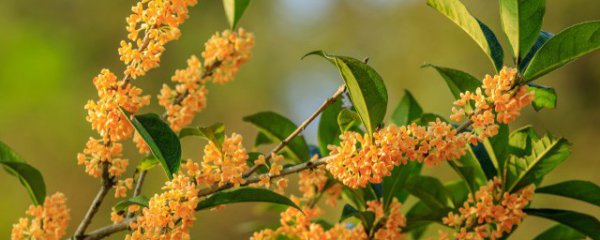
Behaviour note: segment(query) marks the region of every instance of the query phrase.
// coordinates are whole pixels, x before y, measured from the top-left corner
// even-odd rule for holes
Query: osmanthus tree
[[[456,100],[449,121],[439,115],[424,112],[412,94],[407,91],[395,110],[386,121],[388,94],[382,77],[365,61],[315,50],[305,55],[324,58],[338,70],[343,80],[338,90],[298,126],[285,117],[274,112],[259,112],[242,119],[258,129],[253,146],[271,144],[275,146],[272,151],[265,153],[247,151],[241,135],[227,132],[223,124],[200,127],[188,127],[195,115],[206,106],[207,84],[224,84],[232,80],[241,65],[249,59],[254,40],[253,35],[241,29],[234,30],[250,0],[225,0],[224,5],[231,29],[215,34],[207,41],[200,57],[190,56],[185,69],[176,71],[172,78],[174,86],[164,85],[157,98],[166,111],[161,115],[153,113],[140,114],[140,109],[149,104],[150,97],[142,95],[142,90],[133,84],[158,65],[166,44],[181,35],[178,27],[188,16],[188,8],[195,4],[197,0],[144,0],[136,4],[127,20],[127,39],[121,42],[119,53],[125,66],[122,78],[105,68],[93,80],[99,96],[86,104],[87,118],[98,135],[89,138],[84,150],[77,157],[78,164],[83,165],[87,174],[101,181],[100,190],[72,234],[66,232],[70,219],[65,197],[61,192],[47,196],[42,175],[4,144],[0,144],[0,162],[9,173],[17,177],[30,194],[33,204],[13,227],[11,239],[101,239],[121,231],[127,231],[126,239],[190,239],[189,230],[195,222],[195,212],[241,202],[267,202],[285,206],[279,227],[256,231],[251,239],[399,239],[408,235],[418,240],[432,223],[449,227],[439,232],[439,239],[506,239],[529,215],[553,220],[558,224],[542,233],[536,239],[600,239],[600,223],[596,217],[570,210],[529,207],[534,193],[568,197],[600,206],[600,188],[593,183],[581,180],[569,180],[552,185],[542,185],[543,177],[569,157],[571,150],[568,140],[550,134],[538,135],[531,125],[512,130],[506,125],[516,119],[523,108],[531,104],[536,110],[555,107],[557,98],[554,88],[533,84],[534,80],[600,47],[600,21],[594,21],[575,25],[556,34],[541,31],[545,5],[545,0],[500,0],[501,21],[512,50],[513,62],[503,64],[504,52],[495,35],[486,25],[470,14],[459,0],[427,0],[428,5],[450,19],[471,36],[491,61],[494,72],[480,80],[462,71],[434,65],[425,65],[440,73]],[[106,197],[113,189],[115,197],[125,199],[112,207],[112,224],[93,230],[87,228]],[[207,139],[202,160],[182,159],[180,141],[192,137]],[[163,190],[151,196],[140,195],[146,172],[159,169],[166,172]],[[433,167],[448,163],[457,174],[457,181],[443,183],[435,177],[420,174],[423,167]],[[336,223],[322,219],[318,202],[324,198],[327,204],[344,204],[341,216]],[[300,133],[319,116],[318,146],[309,145]],[[122,142],[132,138],[141,153],[140,161],[130,161],[122,155]],[[286,195],[287,175],[299,174],[299,196]],[[408,209],[402,206],[410,195],[419,201]],[[124,176],[131,164],[136,170],[133,177]]]

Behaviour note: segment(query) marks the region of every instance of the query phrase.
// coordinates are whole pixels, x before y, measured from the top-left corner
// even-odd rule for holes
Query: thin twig
[[[85,231],[90,224],[94,216],[98,211],[105,197],[114,184],[114,180],[109,176],[108,168],[109,166],[106,161],[103,165],[102,180],[102,184],[100,189],[98,193],[92,202],[86,214],[80,223],[77,229],[74,234],[74,239],[81,239],[84,235]]]

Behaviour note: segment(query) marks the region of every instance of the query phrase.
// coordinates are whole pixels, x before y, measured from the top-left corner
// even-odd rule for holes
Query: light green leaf
[[[360,119],[359,115],[355,112],[351,110],[344,108],[339,113],[337,119],[338,124],[341,132],[343,132],[347,131],[352,128],[355,127],[360,124]]]
[[[509,128],[507,124],[498,124],[499,126],[498,133],[492,137],[486,139],[483,143],[483,145],[492,162],[493,165],[496,169],[495,173],[502,173],[508,160],[508,156],[509,138],[510,132]],[[489,174],[487,179],[491,179]]]
[[[530,89],[534,92],[535,96],[535,98],[532,104],[535,110],[538,111],[542,109],[542,108],[553,109],[556,107],[557,101],[557,96],[554,88],[537,85],[533,84],[529,84],[529,89]]]
[[[572,211],[567,210],[551,209],[537,209],[527,208],[523,210],[529,215],[536,216],[549,219],[570,227],[581,233],[586,235],[593,239],[600,239],[600,221],[594,217],[589,215]]]
[[[322,112],[319,122],[318,131],[318,136],[319,148],[321,152],[326,157],[329,153],[328,145],[337,145],[339,142],[340,130],[337,119],[340,111],[342,110],[342,99],[338,98],[329,106]]]
[[[159,160],[152,156],[147,156],[149,157],[146,157],[138,164],[137,169],[140,171],[149,170],[160,164]]]
[[[497,39],[491,30],[487,26],[471,15],[465,6],[458,0],[427,0],[427,4],[450,19],[452,21],[460,27],[475,41],[487,55],[493,64],[496,70],[500,70],[503,66],[502,62],[503,58],[503,51]]]
[[[585,239],[585,235],[584,235],[577,231],[572,228],[562,224],[557,224],[538,235],[534,240],[581,240]]]
[[[151,113],[133,116],[122,109],[122,110],[126,117],[134,127],[149,147],[154,157],[159,160],[168,178],[172,180],[173,174],[178,172],[181,161],[181,146],[178,137],[171,129],[168,124],[163,121],[157,114]]]
[[[234,29],[241,18],[244,12],[248,6],[250,2],[250,0],[223,0],[223,4],[224,8],[227,18],[228,21],[232,30]]]
[[[594,183],[587,181],[575,180],[567,181],[551,185],[542,187],[535,190],[536,193],[548,194],[561,196],[578,200],[590,203],[600,207],[600,187]]]
[[[179,138],[184,138],[190,136],[198,136],[204,138],[209,141],[214,143],[217,147],[221,148],[224,140],[225,134],[225,126],[221,123],[216,123],[207,127],[185,128],[180,131]]]
[[[242,118],[244,121],[253,124],[262,133],[274,142],[281,142],[294,132],[297,127],[292,121],[274,112],[262,112]],[[306,161],[310,158],[307,144],[305,140],[302,136],[296,136],[287,144],[284,150],[290,156],[291,160],[298,163]]]
[[[38,205],[43,204],[46,194],[46,186],[43,177],[39,171],[25,162],[21,157],[8,146],[2,142],[0,142],[0,163],[8,173],[18,178],[20,182],[26,189],[34,205]]]
[[[473,93],[476,89],[482,85],[482,82],[478,80],[478,79],[467,73],[456,69],[441,67],[429,64],[427,64],[422,67],[431,67],[435,69],[443,78],[447,84],[451,92],[455,99],[460,99],[460,94],[469,91]]]
[[[564,30],[557,34],[546,42],[537,52],[532,59],[524,73],[524,77],[526,81],[532,81],[562,66],[583,56],[600,48],[600,21],[595,21],[591,22],[587,22],[575,25]]]
[[[393,123],[399,126],[408,125],[419,118],[420,118],[423,113],[422,107],[419,104],[411,93],[406,89],[404,95],[400,101],[393,113],[391,119]]]
[[[509,149],[511,153],[506,171],[506,188],[508,192],[514,192],[532,183],[537,184],[541,181],[544,176],[565,160],[567,159],[571,152],[570,148],[570,144],[565,138],[555,138],[548,134],[541,138],[538,137],[534,130],[530,127],[524,127],[510,134],[510,145]]]
[[[360,117],[370,136],[373,134],[379,124],[383,123],[386,112],[388,97],[386,88],[380,75],[371,67],[365,63],[354,58],[342,56],[330,55],[323,51],[314,51],[305,55],[304,57],[311,55],[318,55],[328,60],[336,66],[340,74],[344,80],[349,92],[350,98],[356,111]]]
[[[461,158],[449,161],[448,162],[453,169],[467,185],[470,192],[475,193],[479,188],[487,183],[487,179],[485,174],[480,164],[474,155],[474,154],[471,149],[464,155]]]
[[[515,58],[520,59],[525,56],[530,49],[534,44],[540,32],[545,11],[545,0],[500,0],[500,9],[503,29],[507,36],[512,47]]]
[[[218,192],[214,194],[200,202],[196,208],[197,211],[211,208],[216,207],[220,205],[224,205],[236,203],[249,202],[261,202],[272,203],[289,206],[297,209],[301,211],[299,207],[288,198],[269,190],[261,188],[256,188],[245,187],[241,188],[238,188],[230,191]]]
[[[149,206],[148,204],[149,200],[147,197],[143,196],[135,196],[137,197],[132,197],[128,199],[123,200],[117,203],[114,207],[115,211],[118,212],[125,211],[129,206],[133,205],[137,205],[143,208]]]

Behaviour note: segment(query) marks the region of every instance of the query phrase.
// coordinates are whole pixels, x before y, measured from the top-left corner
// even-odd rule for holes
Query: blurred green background
[[[468,36],[442,16],[426,6],[423,0],[371,1],[313,0],[283,0],[279,1],[253,1],[239,25],[256,34],[256,45],[253,58],[241,70],[235,81],[224,86],[209,86],[208,108],[197,116],[194,124],[203,125],[219,121],[225,123],[229,132],[233,131],[244,134],[248,148],[256,132],[250,125],[240,121],[242,117],[262,110],[272,110],[286,115],[298,123],[308,116],[342,82],[335,69],[322,59],[312,58],[300,61],[300,57],[309,51],[318,49],[359,58],[370,57],[370,64],[384,77],[390,97],[389,112],[393,109],[406,88],[411,90],[426,111],[449,115],[452,98],[442,79],[432,69],[420,69],[421,64],[430,63],[464,70],[479,78],[493,70],[485,56]],[[103,67],[118,73],[124,69],[117,56],[118,42],[125,37],[125,19],[135,1],[115,0],[93,1],[69,0],[40,1],[28,0],[0,0],[0,139],[12,147],[43,172],[49,193],[60,191],[68,196],[72,214],[71,231],[78,224],[99,186],[99,181],[88,176],[76,162],[76,154],[82,150],[88,137],[94,135],[85,119],[84,103],[96,96],[91,80]],[[528,107],[513,128],[532,123],[540,133],[549,129],[556,135],[565,137],[574,143],[572,157],[546,178],[546,184],[566,179],[585,179],[600,184],[598,148],[600,132],[600,53],[595,53],[542,78],[539,83],[555,87],[559,97],[558,109],[535,112]],[[134,82],[154,97],[175,70],[185,67],[187,56],[202,52],[204,42],[212,33],[228,28],[220,0],[201,0],[190,12],[191,17],[183,26],[180,40],[168,44],[160,67]],[[193,239],[245,239],[260,222],[267,225],[278,222],[277,214],[265,212],[253,204],[240,204],[215,212],[199,213],[192,235]],[[549,0],[543,29],[555,33],[564,28],[582,21],[600,19],[600,0]],[[0,238],[8,238],[12,224],[23,215],[30,202],[24,189],[9,175],[0,172],[1,191]],[[494,30],[504,45],[506,56],[510,51],[505,38],[501,33],[497,1],[464,0],[471,11]],[[534,206],[571,208],[600,217],[599,208],[569,200],[539,196],[534,201]],[[516,232],[513,239],[529,239],[552,223],[530,217]],[[165,178],[158,168],[151,173],[143,194],[150,196],[159,189]],[[184,156],[199,159],[204,141],[187,138],[184,142]],[[109,208],[117,201],[110,196],[94,220],[91,229],[109,223]],[[446,180],[457,179],[447,166],[425,171]],[[141,157],[128,142],[126,156],[135,164]],[[316,143],[315,125],[307,129],[305,136],[309,142]],[[339,209],[326,208],[330,213],[329,220],[336,221]],[[154,98],[153,106],[141,110],[160,112]],[[120,234],[110,239],[123,238]]]

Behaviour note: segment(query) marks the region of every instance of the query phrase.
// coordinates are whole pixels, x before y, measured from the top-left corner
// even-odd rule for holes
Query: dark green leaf
[[[323,219],[315,219],[317,220],[313,220],[312,222],[318,224],[326,231],[327,231],[333,227],[334,225]]]
[[[469,148],[469,151],[459,159],[448,161],[449,164],[467,185],[471,193],[475,193],[479,188],[487,183],[487,179],[485,174],[479,162],[475,157],[473,152]]]
[[[262,154],[258,152],[249,152],[247,162],[249,166],[253,166],[254,165],[254,161]],[[266,167],[269,166],[270,168],[270,162],[266,162],[264,163],[268,166],[262,165],[258,168],[256,172],[260,174],[266,173],[270,170]]]
[[[273,143],[271,139],[261,132],[258,132],[255,139],[254,147],[258,147],[259,146]]]
[[[450,19],[452,21],[460,27],[475,41],[487,55],[497,70],[502,69],[503,51],[497,39],[491,30],[484,24],[471,15],[463,4],[458,0],[427,0],[427,4]]]
[[[534,44],[540,32],[545,11],[545,0],[500,0],[500,9],[503,29],[507,36],[512,47],[515,58],[520,59],[525,56],[530,49]]]
[[[125,211],[129,206],[134,205],[138,205],[142,207],[148,207],[149,198],[142,196],[135,196],[137,197],[132,197],[128,199],[123,200],[117,203],[114,207],[114,208],[116,212]]]
[[[274,142],[281,142],[294,132],[297,127],[295,124],[288,119],[274,112],[261,112],[243,118],[243,120],[252,124],[262,133]],[[288,153],[294,162],[302,162],[306,161],[310,158],[308,150],[308,146],[305,140],[302,136],[296,136],[288,143],[284,149],[284,151]]]
[[[556,107],[557,101],[557,96],[554,88],[541,86],[533,84],[529,84],[529,88],[534,92],[535,96],[535,98],[532,104],[535,110],[538,111],[542,109],[543,108],[553,109]]]
[[[436,122],[438,119],[443,122],[449,123],[445,118],[437,114],[431,113],[423,113],[420,118],[415,121],[416,124],[419,125],[424,126],[428,126],[430,122]]]
[[[390,120],[395,124],[399,126],[408,125],[419,118],[420,118],[423,113],[423,110],[414,97],[407,89],[406,89],[403,97],[394,111]]]
[[[360,118],[357,113],[351,110],[344,108],[339,113],[337,119],[338,124],[341,132],[343,132],[347,131],[352,128],[355,127],[360,124]]]
[[[434,209],[441,209],[448,208],[451,203],[452,205],[452,200],[447,190],[441,182],[437,179],[432,177],[416,175],[412,175],[407,181],[405,185],[405,189],[413,195],[418,198],[426,204],[429,208]]]
[[[527,208],[523,210],[529,215],[536,216],[549,219],[570,227],[581,233],[586,235],[593,239],[600,239],[600,221],[594,217],[589,215],[572,211],[567,210],[551,209],[537,209]]]
[[[395,167],[392,171],[391,175],[383,178],[383,197],[384,209],[387,209],[395,196],[399,202],[403,203],[407,198],[409,194],[405,189],[405,185],[409,177],[418,175],[422,169],[422,165],[416,161],[411,161],[406,164],[402,164]]]
[[[2,142],[0,142],[0,165],[2,165],[7,172],[18,178],[20,182],[26,189],[34,205],[38,205],[43,204],[46,194],[46,186],[43,177],[39,171],[25,162],[21,157],[8,146]]]
[[[250,2],[250,0],[223,0],[224,9],[227,17],[227,19],[230,25],[231,29],[234,29],[241,18],[244,12],[248,6]]]
[[[224,140],[225,134],[225,126],[221,123],[216,123],[208,127],[186,128],[182,129],[180,132],[179,138],[183,138],[189,136],[198,136],[204,138],[209,141],[213,142],[216,146],[221,147]]]
[[[386,88],[380,75],[371,67],[365,63],[356,59],[350,57],[330,55],[322,51],[313,51],[304,56],[317,55],[325,58],[335,65],[343,78],[348,89],[351,100],[367,131],[371,135],[376,130],[378,125],[382,123],[386,112],[388,97]]]
[[[456,181],[445,184],[445,187],[450,194],[451,197],[453,202],[454,208],[456,209],[463,206],[463,204],[467,199],[470,192],[468,187],[466,183],[462,181]]]
[[[585,235],[582,234],[572,228],[562,224],[557,224],[538,235],[534,240],[580,240],[585,239]]]
[[[127,118],[147,144],[155,158],[159,160],[169,179],[172,179],[173,175],[178,172],[181,161],[181,146],[178,137],[171,129],[168,124],[163,121],[157,114],[151,113],[133,116],[122,109]]]
[[[366,207],[366,202],[363,196],[364,195],[362,189],[353,189],[348,187],[344,185],[342,191],[342,196],[346,202],[349,202],[355,205],[353,206],[358,209],[365,209]]]
[[[212,208],[220,205],[224,205],[236,203],[249,202],[264,202],[285,205],[301,210],[299,207],[288,198],[267,189],[257,188],[244,187],[236,189],[230,191],[218,192],[212,195],[199,203],[195,210],[200,210]]]
[[[534,45],[533,46],[524,58],[522,58],[518,66],[520,71],[523,72],[527,67],[529,63],[533,57],[537,52],[548,40],[554,36],[552,33],[541,31]]]
[[[525,80],[530,81],[534,80],[566,64],[600,48],[600,21],[595,21],[591,22],[587,22],[575,25],[562,31],[547,41],[537,52],[533,57],[529,65],[525,71],[524,76]]]
[[[508,153],[509,139],[510,131],[508,125],[504,124],[498,124],[499,126],[498,133],[492,137],[484,141],[483,144],[494,166],[498,172],[502,172],[508,160]]]
[[[358,215],[361,213],[357,209],[352,206],[348,204],[345,204],[342,210],[341,216],[340,217],[339,222],[341,222],[351,217],[353,217]]]
[[[594,183],[587,181],[575,180],[571,180],[543,187],[536,189],[535,193],[540,193],[556,195],[570,198],[590,203],[600,207],[600,187]]]
[[[421,229],[423,229],[427,226],[432,223],[442,223],[442,218],[447,216],[447,215],[452,209],[447,207],[442,209],[436,209],[435,211],[430,208],[421,200],[416,203],[406,214],[407,220],[407,226],[402,231],[418,231],[425,231]],[[446,184],[445,187],[452,197],[453,205],[457,207],[462,206],[463,202],[466,201],[469,191],[466,184],[461,181],[457,181]]]
[[[483,144],[482,144],[475,145],[470,145],[471,150],[485,174],[487,180],[493,179],[496,175],[497,177],[498,172],[490,155]]]
[[[320,150],[323,155],[328,155],[329,153],[328,145],[337,145],[339,142],[339,135],[341,134],[337,120],[339,113],[342,109],[342,99],[338,98],[328,107],[322,112],[319,122],[318,131],[318,138],[319,146]]]
[[[565,160],[571,154],[570,144],[565,138],[555,138],[548,134],[540,139],[531,127],[526,127],[511,133],[510,139],[510,150],[515,153],[510,156],[506,171],[506,184],[508,192],[514,192],[532,183],[538,184],[544,176]]]
[[[466,91],[475,92],[476,89],[482,85],[481,81],[469,74],[465,72],[458,70],[450,68],[441,67],[429,64],[422,66],[425,67],[431,67],[435,69],[443,78],[447,84],[452,94],[456,99],[460,99],[460,94],[466,92]]]

